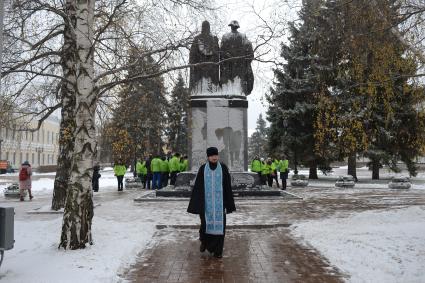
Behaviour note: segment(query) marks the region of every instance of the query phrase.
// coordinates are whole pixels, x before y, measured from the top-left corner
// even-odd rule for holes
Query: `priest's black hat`
[[[206,151],[208,158],[209,156],[218,155],[218,149],[215,147],[209,147]]]

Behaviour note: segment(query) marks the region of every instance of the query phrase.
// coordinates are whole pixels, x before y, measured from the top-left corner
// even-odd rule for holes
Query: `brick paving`
[[[347,190],[309,187],[304,189],[294,189],[289,191],[302,196],[302,200],[279,201],[247,200],[236,199],[237,212],[229,216],[227,233],[225,241],[223,259],[216,259],[206,252],[201,254],[199,250],[198,231],[193,225],[158,225],[159,229],[146,249],[140,255],[135,265],[131,266],[122,277],[131,282],[269,282],[342,282],[349,277],[331,265],[313,249],[305,246],[291,235],[285,225],[301,220],[319,219],[329,217],[343,217],[352,213],[370,210],[385,210],[416,205],[425,206],[425,190],[373,190],[365,189]],[[184,211],[188,202],[170,204],[170,211]]]
[[[300,245],[289,236],[288,230],[283,228],[267,229],[228,229],[226,237],[223,258],[217,259],[211,256],[208,252],[200,253],[197,229],[183,229],[177,230],[169,228],[157,231],[152,243],[141,255],[137,264],[132,267],[126,279],[133,282],[247,282],[342,282],[343,275],[330,265],[313,250]]]

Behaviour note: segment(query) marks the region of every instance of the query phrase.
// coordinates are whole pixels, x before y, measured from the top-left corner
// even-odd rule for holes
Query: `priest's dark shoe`
[[[220,253],[214,253],[214,257],[217,258],[222,258],[222,254]]]
[[[204,252],[206,249],[206,244],[202,242],[200,246],[200,252]]]

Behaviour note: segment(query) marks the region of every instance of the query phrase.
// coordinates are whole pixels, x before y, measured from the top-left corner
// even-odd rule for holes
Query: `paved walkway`
[[[223,258],[217,259],[211,256],[207,252],[200,254],[199,249],[198,232],[195,226],[179,225],[158,230],[151,242],[139,257],[137,262],[123,277],[132,282],[298,282],[342,282],[347,276],[332,266],[314,250],[304,246],[291,235],[285,225],[300,220],[317,219],[337,215],[341,217],[355,212],[380,209],[386,210],[414,205],[425,205],[425,192],[421,190],[400,191],[394,190],[373,190],[368,189],[342,190],[331,188],[318,188],[311,187],[291,191],[302,196],[304,200],[276,201],[248,200],[237,199],[237,213],[230,215]],[[179,205],[175,203],[170,204],[170,211],[183,210],[188,203],[184,202]],[[230,225],[233,220],[238,225]]]
[[[158,231],[153,240],[154,244],[145,250],[140,257],[139,261],[128,275],[127,279],[134,282],[247,282],[342,282],[342,275],[312,250],[298,245],[296,241],[289,236],[286,228],[262,229],[229,229],[226,236],[224,254],[222,259],[217,259],[211,256],[208,252],[200,253],[199,248],[198,233],[196,229],[181,229],[177,230],[168,228]]]

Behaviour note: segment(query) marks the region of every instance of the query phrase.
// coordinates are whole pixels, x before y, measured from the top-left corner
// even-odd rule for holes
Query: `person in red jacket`
[[[31,192],[31,187],[32,183],[31,178],[32,173],[31,166],[28,161],[24,161],[26,162],[22,163],[21,167],[19,171],[19,179],[20,197],[20,201],[24,201],[25,190],[27,190],[28,191],[30,200],[32,200],[33,196]]]

